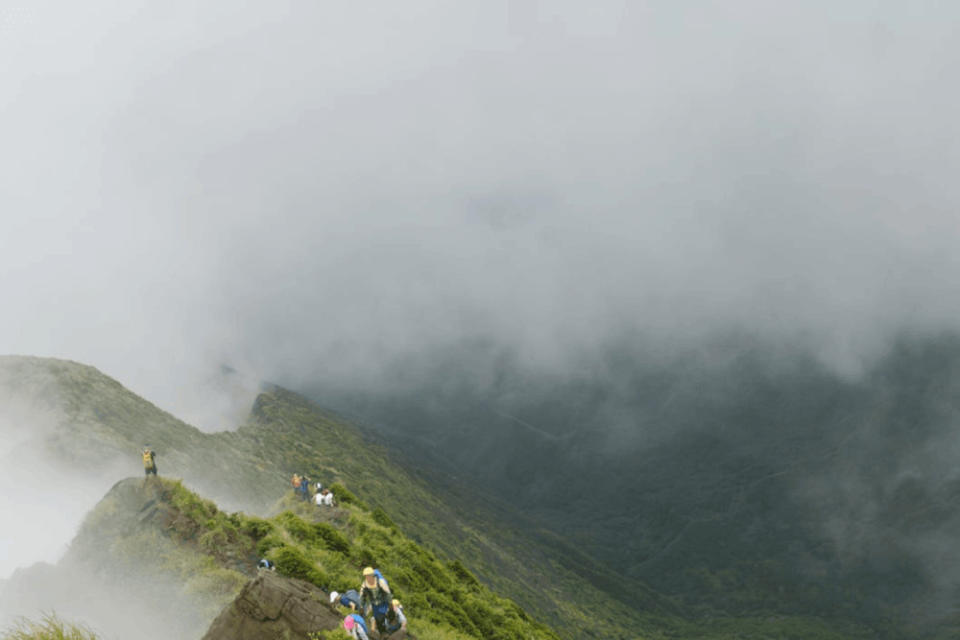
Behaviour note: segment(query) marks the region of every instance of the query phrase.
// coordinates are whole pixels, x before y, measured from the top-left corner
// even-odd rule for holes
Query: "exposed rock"
[[[329,595],[308,582],[283,577],[269,571],[261,571],[257,577],[246,585],[233,603],[227,606],[214,621],[202,640],[258,640],[266,638],[275,638],[287,640],[308,640],[309,634],[318,631],[336,629],[342,618],[329,603]]]

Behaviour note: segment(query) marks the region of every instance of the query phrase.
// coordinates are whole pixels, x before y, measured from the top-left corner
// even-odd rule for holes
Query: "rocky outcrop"
[[[269,571],[261,571],[257,577],[246,585],[233,603],[227,606],[214,621],[202,640],[258,640],[266,638],[282,638],[286,640],[308,640],[310,633],[335,629],[340,623],[341,617],[329,603],[328,594],[308,582],[283,577]]]

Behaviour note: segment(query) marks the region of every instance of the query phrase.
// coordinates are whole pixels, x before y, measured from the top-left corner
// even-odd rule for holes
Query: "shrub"
[[[472,587],[479,587],[479,582],[475,576],[458,560],[455,560],[447,565],[450,570],[456,577],[458,581]]]
[[[313,527],[307,522],[290,511],[285,511],[275,518],[293,537],[299,541],[313,541],[316,535]]]
[[[383,526],[388,528],[395,529],[396,525],[388,515],[382,508],[378,507],[372,511],[371,515],[374,521]]]
[[[344,554],[348,554],[350,550],[350,542],[334,527],[327,523],[320,522],[312,524],[315,537],[321,541],[328,550]]]
[[[328,576],[317,567],[298,549],[285,545],[275,549],[272,556],[278,571],[283,575],[308,581],[319,587],[323,588],[329,581]]]
[[[361,566],[377,566],[376,554],[365,546],[355,547],[353,557],[357,564]]]
[[[222,549],[228,543],[228,535],[223,529],[217,528],[204,533],[200,538],[199,543],[200,547],[207,552],[214,553]]]
[[[336,500],[339,504],[353,504],[360,505],[362,504],[356,496],[340,483],[333,483],[329,488],[332,493],[333,493]]]
[[[263,538],[273,530],[273,525],[268,521],[261,518],[241,515],[240,521],[238,527],[241,532],[257,540]]]
[[[256,547],[256,552],[259,557],[266,557],[272,549],[279,547],[284,546],[285,542],[277,535],[272,533],[259,541]]]

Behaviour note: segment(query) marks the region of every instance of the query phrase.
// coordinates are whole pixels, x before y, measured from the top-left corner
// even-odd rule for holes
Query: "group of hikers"
[[[362,572],[362,581],[358,589],[351,589],[342,594],[334,590],[330,595],[330,604],[343,606],[351,612],[343,619],[342,626],[354,640],[373,640],[372,632],[382,640],[399,631],[407,631],[407,620],[400,601],[394,598],[387,581],[379,570],[372,567],[365,567]],[[315,482],[315,492],[311,491],[311,480],[307,476],[295,473],[290,480],[294,490],[305,501],[314,501],[317,506],[333,506],[333,493],[319,482]],[[144,445],[141,454],[146,476],[157,475],[156,454],[149,445]],[[258,563],[258,568],[272,571],[277,568],[270,560],[263,558]]]
[[[328,489],[323,487],[321,482],[315,482],[315,491],[311,490],[312,481],[305,475],[294,473],[291,480],[295,495],[297,495],[304,501],[312,501],[318,506],[333,506],[334,494]]]
[[[367,567],[362,570],[362,582],[358,588],[348,590],[342,594],[336,591],[330,592],[330,603],[346,608],[349,612],[343,620],[341,625],[354,640],[371,640],[378,637],[382,640],[407,629],[407,620],[400,601],[394,598],[387,581],[378,568]],[[314,501],[318,506],[333,506],[333,493],[319,482],[313,484],[309,477],[295,472],[290,481],[296,495],[310,502],[311,486],[315,486]],[[275,570],[275,566],[268,560],[262,559],[258,567],[269,570]]]
[[[367,566],[363,571],[363,577],[359,590],[351,589],[342,594],[334,591],[330,594],[331,604],[337,604],[352,611],[343,619],[343,628],[356,640],[371,640],[371,632],[377,633],[382,640],[399,631],[407,631],[407,621],[401,603],[394,598],[387,582],[379,570]],[[369,627],[366,619],[370,620]]]
[[[372,567],[365,567],[362,573],[363,579],[358,589],[350,589],[342,594],[336,591],[330,592],[330,603],[350,610],[342,622],[343,627],[354,640],[372,640],[374,632],[380,640],[385,640],[399,631],[407,632],[407,621],[401,602],[394,598],[387,581],[379,570]],[[276,565],[264,557],[258,564],[258,569],[276,571]]]

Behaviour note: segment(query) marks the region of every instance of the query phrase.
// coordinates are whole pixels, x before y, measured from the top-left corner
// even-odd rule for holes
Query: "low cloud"
[[[469,340],[489,340],[544,371],[567,366],[627,335],[682,347],[731,329],[806,347],[837,370],[855,376],[899,331],[955,328],[958,309],[956,88],[950,83],[960,52],[951,30],[954,8],[923,11],[893,3],[814,4],[594,3],[493,2],[470,8],[429,1],[383,7],[284,3],[239,11],[224,2],[160,6],[100,0],[80,6],[49,2],[7,8],[1,15],[2,113],[0,275],[6,309],[0,322],[0,351],[68,357],[93,364],[204,428],[221,428],[235,410],[203,417],[188,396],[228,364],[259,381],[380,380],[390,364]]]

